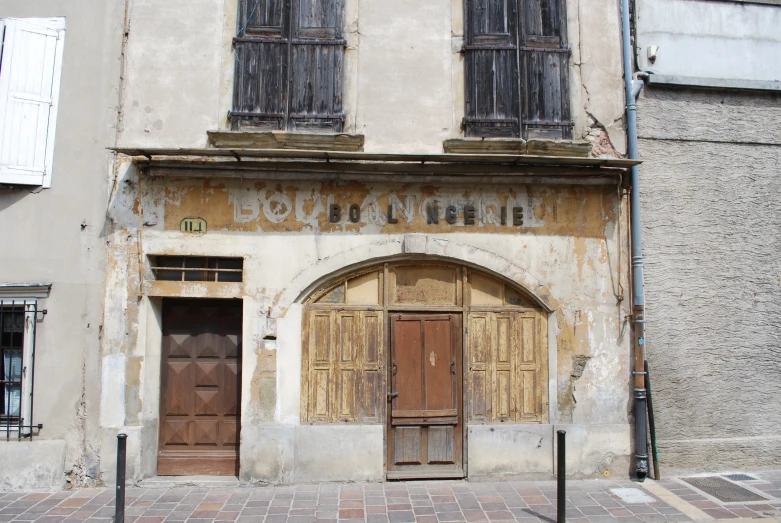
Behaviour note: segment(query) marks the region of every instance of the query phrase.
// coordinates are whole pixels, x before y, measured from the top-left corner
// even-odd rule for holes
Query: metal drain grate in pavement
[[[725,477],[731,480],[736,481],[755,481],[758,479],[748,475],[739,473],[737,474],[731,474],[725,475]]]
[[[704,477],[696,477],[682,478],[682,480],[723,502],[738,502],[763,501],[767,499],[754,492],[733,483],[721,477],[715,476],[708,476]]]

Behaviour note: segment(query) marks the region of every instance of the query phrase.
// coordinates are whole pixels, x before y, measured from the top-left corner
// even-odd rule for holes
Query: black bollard
[[[565,461],[566,457],[565,452],[565,439],[566,431],[558,429],[557,434],[557,523],[566,523],[566,495],[565,482],[566,470]]]
[[[125,487],[126,465],[126,453],[127,435],[123,433],[117,436],[118,443],[117,448],[117,461],[116,484],[115,513],[114,523],[124,523],[125,501]]]

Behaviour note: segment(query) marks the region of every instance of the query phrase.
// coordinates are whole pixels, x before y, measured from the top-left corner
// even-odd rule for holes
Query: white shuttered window
[[[0,64],[0,183],[51,187],[53,153],[65,27],[65,18],[39,18],[17,19],[10,18],[2,20],[2,53]]]

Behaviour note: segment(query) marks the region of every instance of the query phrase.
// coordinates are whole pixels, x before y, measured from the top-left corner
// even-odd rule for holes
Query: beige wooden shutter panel
[[[469,419],[475,421],[489,421],[491,408],[490,369],[489,362],[491,339],[490,313],[471,313],[468,317],[468,381],[467,385],[469,401]]]
[[[304,349],[306,353],[302,359],[302,422],[352,422],[377,423],[382,421],[384,341],[384,324],[382,312],[368,311],[337,311],[306,309],[304,316]]]
[[[359,418],[363,423],[382,423],[383,377],[382,373],[384,357],[384,331],[383,312],[361,312],[362,322],[361,366]]]
[[[302,374],[309,377],[304,388],[307,401],[306,419],[310,421],[321,422],[331,421],[333,410],[332,406],[334,393],[332,373],[333,361],[334,311],[327,311],[313,310],[307,311],[306,320],[308,327],[306,334],[308,348],[308,372]]]
[[[540,313],[498,312],[471,312],[468,317],[468,377],[469,420],[480,422],[505,421],[524,422],[541,422],[544,418],[544,400],[547,396],[547,370],[545,366],[546,354],[545,349],[546,337],[543,333],[545,323]]]
[[[336,344],[335,351],[337,358],[332,369],[336,379],[336,391],[337,395],[335,403],[338,409],[334,421],[355,421],[357,412],[357,379],[360,372],[360,366],[358,362],[358,347],[362,338],[360,331],[360,313],[356,311],[337,313]]]

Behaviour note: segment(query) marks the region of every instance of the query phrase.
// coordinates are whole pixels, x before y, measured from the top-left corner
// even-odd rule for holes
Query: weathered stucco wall
[[[383,427],[379,425],[301,426],[300,416],[302,313],[301,300],[312,287],[332,274],[369,263],[412,256],[425,256],[473,265],[500,274],[526,287],[551,309],[551,381],[549,422],[532,430],[552,431],[556,423],[572,423],[586,434],[610,434],[602,438],[586,437],[573,474],[592,475],[604,472],[625,475],[628,461],[629,333],[626,321],[626,216],[616,186],[491,186],[461,187],[295,181],[211,180],[141,176],[133,165],[123,161],[117,192],[112,197],[109,210],[116,230],[110,236],[104,369],[103,418],[106,435],[124,426],[137,450],[128,458],[134,478],[154,476],[159,393],[159,298],[138,300],[153,288],[147,255],[164,254],[244,257],[244,280],[241,293],[244,305],[241,476],[248,481],[311,481],[333,479],[383,479]],[[478,225],[426,224],[423,212],[426,195],[459,205],[476,202]],[[528,223],[522,228],[492,224],[489,205],[505,204],[510,196],[528,206]],[[539,465],[531,458],[520,461],[521,470],[496,470],[475,460],[475,477],[537,473]],[[184,235],[178,228],[182,217],[206,218],[209,232],[201,236]],[[388,223],[372,208],[386,209],[389,201],[397,211],[399,224]],[[343,205],[341,223],[328,223],[327,203]],[[348,222],[347,203],[362,205],[361,223]],[[209,296],[207,287],[194,285],[187,292],[195,296]],[[344,457],[342,469],[333,469],[333,455]],[[348,456],[345,448],[362,448],[363,454]],[[545,473],[552,474],[552,454]]]
[[[440,153],[444,139],[462,136],[461,121],[464,112],[463,23],[463,4],[461,0],[375,2],[363,0],[346,0],[344,7],[344,34],[347,41],[344,78],[345,132],[365,134],[365,151]],[[173,0],[163,4],[150,0],[133,0],[129,15],[120,145],[130,147],[201,147],[207,144],[206,131],[228,128],[227,112],[231,109],[234,63],[232,40],[236,30],[236,0]],[[595,155],[622,155],[625,151],[618,2],[613,0],[567,1],[568,38],[572,51],[570,88],[574,138],[592,140]]]
[[[2,283],[52,282],[50,297],[39,304],[49,312],[38,325],[35,363],[34,422],[44,425],[33,443],[0,440],[0,488],[58,488],[70,481],[74,484],[91,483],[98,479],[96,435],[98,431],[97,407],[100,395],[99,346],[102,326],[105,253],[105,217],[111,156],[104,148],[113,144],[121,51],[122,2],[85,1],[72,3],[49,0],[27,2],[0,0],[0,17],[66,17],[66,26],[51,188],[33,192],[34,188],[0,189],[0,228],[3,240],[0,261]]]
[[[242,384],[242,478],[251,481],[310,481],[328,479],[382,479],[383,430],[378,426],[303,427],[300,423],[301,353],[301,297],[333,273],[382,259],[414,255],[437,257],[484,267],[524,285],[552,310],[549,321],[550,401],[547,432],[558,423],[572,423],[596,434],[609,433],[611,443],[581,459],[577,474],[598,474],[607,452],[625,457],[628,420],[630,335],[626,319],[626,212],[620,212],[623,201],[615,185],[594,187],[522,185],[507,188],[379,183],[368,185],[318,182],[314,178],[285,181],[169,178],[143,175],[122,158],[108,207],[112,225],[109,241],[101,415],[105,475],[110,475],[109,442],[119,428],[131,435],[129,469],[135,479],[156,474],[160,340],[160,295],[239,296],[244,304],[244,352]],[[381,2],[348,0],[344,4],[345,65],[344,80],[345,132],[365,135],[365,152],[440,152],[444,139],[460,137],[464,109],[463,0]],[[119,142],[124,147],[206,147],[208,130],[227,128],[232,95],[237,0],[176,0],[163,6],[150,0],[133,0],[129,14]],[[615,0],[567,1],[568,36],[572,54],[570,81],[575,137],[593,141],[593,155],[623,155],[624,143],[618,4]],[[151,285],[148,254],[172,254],[245,257],[243,286],[217,290],[195,285],[174,292],[166,285]],[[480,223],[473,228],[441,224],[433,231],[426,223],[424,204],[435,196],[462,208],[465,201],[476,200]],[[497,211],[523,201],[526,225],[521,231],[500,226]],[[207,219],[209,232],[199,237],[185,236],[178,230],[181,219],[196,216]],[[325,450],[346,457],[342,470],[313,458]],[[328,204],[342,206],[342,222],[332,225],[326,218]],[[362,205],[361,224],[347,222],[347,205]],[[389,223],[382,217],[389,204],[394,208],[400,223]],[[487,465],[475,475],[507,475]],[[362,448],[365,453],[346,459],[347,448]],[[535,472],[532,459],[524,471]],[[610,470],[622,469],[618,458]],[[275,340],[263,338],[273,330]]]
[[[781,264],[777,256],[781,245],[781,184],[778,170],[781,163],[781,96],[760,94],[646,89],[638,104],[641,165],[648,350],[661,463],[666,469],[719,470],[768,466],[781,461],[781,438],[777,435],[781,421],[781,386],[777,372],[781,334]]]

